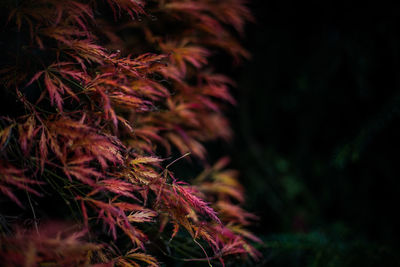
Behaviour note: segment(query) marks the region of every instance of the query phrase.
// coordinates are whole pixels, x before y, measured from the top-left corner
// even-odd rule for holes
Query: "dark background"
[[[244,45],[254,56],[233,72],[239,83],[235,93],[239,105],[232,110],[231,118],[236,138],[229,148],[233,159],[233,166],[241,170],[241,178],[247,190],[247,208],[260,216],[260,220],[253,227],[253,232],[264,240],[264,244],[257,246],[265,256],[259,265],[278,266],[400,266],[398,199],[400,195],[399,141],[400,133],[400,45],[399,8],[382,2],[356,4],[346,1],[253,0],[249,3],[256,17],[256,23],[248,25]]]

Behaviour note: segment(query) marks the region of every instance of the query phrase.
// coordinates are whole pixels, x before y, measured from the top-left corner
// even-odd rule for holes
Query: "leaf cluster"
[[[243,0],[159,1],[115,0],[100,1],[88,0],[25,0],[21,1],[5,1],[2,5],[3,30],[2,37],[9,36],[1,45],[8,48],[1,58],[1,90],[16,106],[3,111],[0,118],[0,187],[2,203],[16,203],[18,217],[29,217],[32,212],[34,229],[29,230],[20,226],[14,230],[14,236],[4,232],[1,238],[1,255],[7,266],[22,264],[33,266],[46,264],[62,266],[139,266],[143,263],[158,267],[157,253],[149,253],[149,247],[159,244],[168,249],[173,238],[182,231],[189,234],[192,246],[199,247],[204,254],[196,260],[207,261],[218,260],[224,265],[224,258],[234,255],[250,255],[257,260],[259,253],[248,242],[260,240],[244,228],[256,217],[239,207],[244,200],[243,191],[235,171],[223,169],[228,162],[225,158],[208,168],[190,185],[170,172],[166,157],[173,155],[191,156],[208,167],[204,142],[220,138],[228,141],[231,136],[228,122],[223,112],[226,105],[235,103],[228,89],[235,84],[228,77],[214,72],[208,62],[217,51],[224,51],[238,60],[249,55],[236,41],[237,35],[242,34],[245,21],[253,19]],[[54,219],[54,214],[66,207],[68,211],[62,218],[79,229],[65,232],[65,223],[40,223],[42,219]],[[53,201],[56,194],[63,200],[49,205],[35,205],[40,201]],[[173,257],[172,253],[164,252],[164,257]]]

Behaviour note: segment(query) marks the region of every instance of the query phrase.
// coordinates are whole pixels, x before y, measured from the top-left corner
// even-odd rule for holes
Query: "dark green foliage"
[[[336,1],[252,1],[258,24],[251,26],[247,46],[254,55],[253,60],[241,69],[239,86],[244,89],[238,92],[239,108],[232,117],[238,118],[235,122],[235,130],[238,135],[235,145],[236,162],[240,164],[250,196],[247,203],[252,210],[256,210],[261,217],[261,222],[254,231],[264,236],[266,247],[262,249],[266,259],[264,263],[268,266],[395,266],[400,264],[397,257],[399,253],[399,221],[397,213],[400,191],[398,154],[400,130],[400,86],[399,82],[400,66],[400,22],[398,18],[399,8],[379,2],[370,5]],[[342,239],[340,230],[333,230],[335,225],[343,225],[347,233]],[[384,16],[378,16],[378,10],[383,11]]]

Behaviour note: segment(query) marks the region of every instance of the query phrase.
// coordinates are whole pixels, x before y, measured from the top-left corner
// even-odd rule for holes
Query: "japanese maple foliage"
[[[235,102],[228,90],[235,83],[226,76],[215,72],[209,62],[216,53],[228,53],[236,60],[249,56],[235,38],[243,33],[244,23],[252,17],[243,0],[160,0],[156,1],[122,0],[21,0],[1,2],[2,33],[1,86],[4,101],[0,121],[0,188],[2,205],[12,207],[2,210],[0,249],[6,265],[37,266],[50,263],[56,266],[139,266],[144,263],[155,267],[163,257],[177,258],[171,250],[178,235],[189,234],[193,250],[202,252],[199,258],[196,253],[180,260],[223,261],[233,255],[250,256],[257,259],[259,254],[249,243],[260,240],[244,228],[256,217],[239,207],[245,199],[235,171],[223,169],[229,161],[224,157],[212,167],[207,164],[205,142],[221,138],[227,140],[231,137],[228,121],[223,113],[224,107]],[[204,164],[206,170],[190,182],[184,177],[175,177],[169,167],[177,161],[191,156]],[[41,221],[61,218],[69,223],[42,223]],[[30,226],[23,222],[23,217],[32,219]],[[5,104],[12,101],[14,107],[4,108]],[[57,210],[68,211],[60,215]],[[46,201],[63,207],[49,205]]]

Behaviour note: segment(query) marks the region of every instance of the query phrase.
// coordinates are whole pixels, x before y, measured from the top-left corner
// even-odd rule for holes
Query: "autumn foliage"
[[[224,108],[236,102],[228,91],[235,84],[231,79],[214,71],[211,62],[217,53],[230,54],[236,62],[249,55],[236,40],[243,33],[245,21],[253,19],[243,0],[159,0],[155,1],[123,0],[23,0],[1,2],[2,33],[1,78],[2,102],[0,122],[0,160],[1,224],[0,254],[5,266],[40,266],[45,263],[55,266],[157,266],[166,259],[223,263],[236,256],[258,258],[258,253],[250,244],[259,240],[244,228],[256,217],[239,207],[245,199],[235,171],[225,169],[229,159],[223,158],[213,165],[207,163],[205,143],[217,139],[229,140],[231,134],[228,121],[223,113]],[[203,163],[204,171],[195,178],[177,177],[171,169],[176,162],[190,159]],[[184,254],[179,239],[189,241],[189,249]]]

